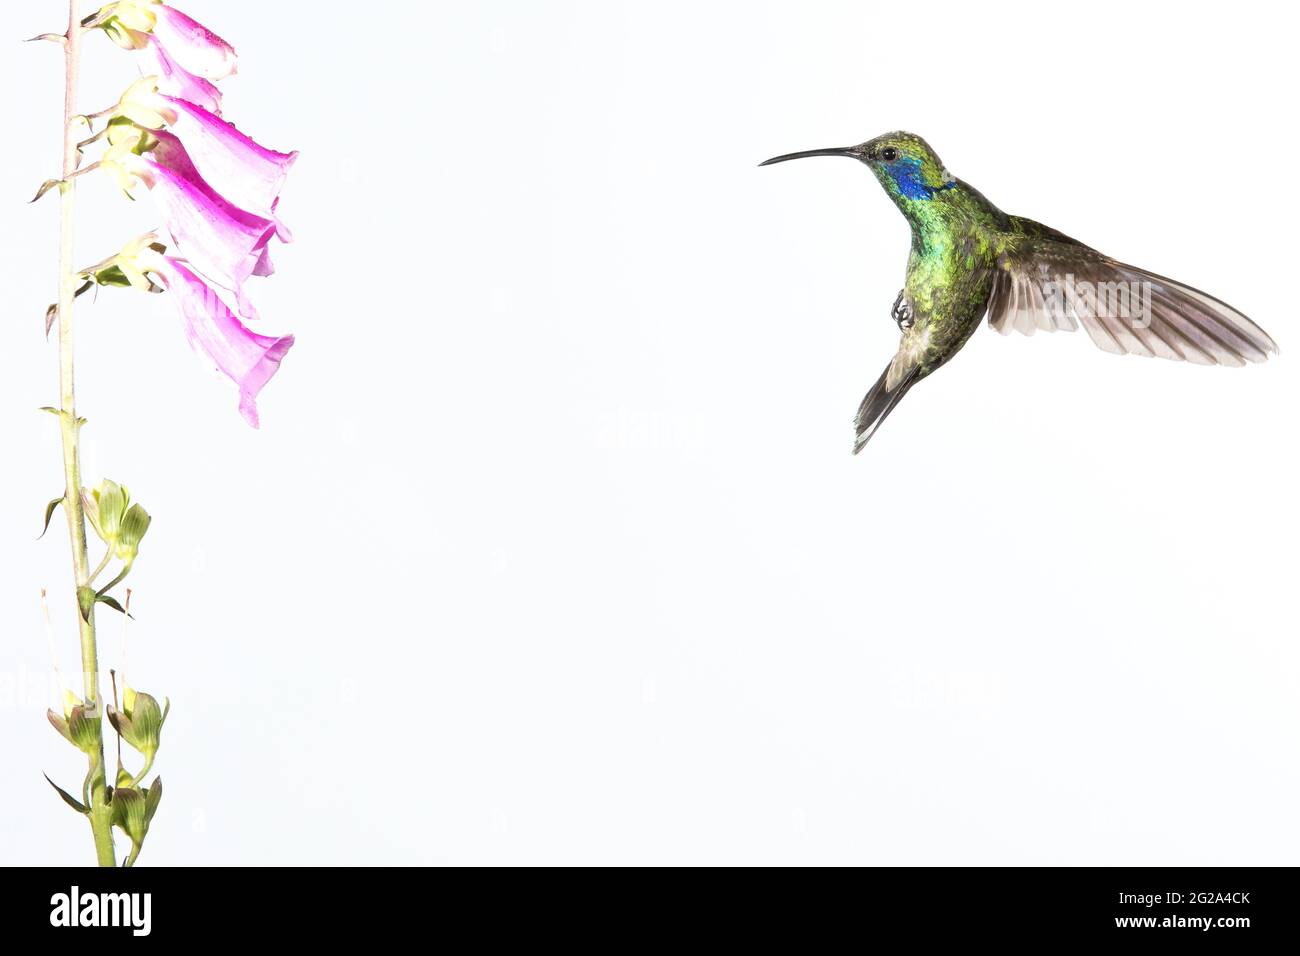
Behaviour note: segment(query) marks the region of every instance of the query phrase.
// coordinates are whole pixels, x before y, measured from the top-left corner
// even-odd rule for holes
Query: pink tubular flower
[[[215,84],[184,69],[171,58],[158,40],[150,35],[147,42],[139,51],[142,75],[157,75],[159,92],[191,102],[215,115],[221,115],[222,94]]]
[[[156,143],[148,155],[152,161],[173,171],[190,186],[199,191],[206,200],[221,211],[224,216],[264,236],[266,228],[272,228],[281,241],[289,242],[293,239],[278,221],[264,220],[235,207],[215,192],[198,173],[183,145],[175,135],[165,131],[156,131],[151,134]],[[249,252],[250,261],[243,264],[234,275],[246,278],[245,269],[253,276],[268,277],[274,273],[268,242],[260,241]],[[239,298],[241,314],[246,318],[256,318],[256,313],[248,302],[241,289],[234,289]],[[173,236],[178,245],[182,241]]]
[[[175,120],[168,116],[168,127],[181,141],[194,166],[207,184],[229,203],[247,212],[268,220],[276,220],[275,208],[286,177],[298,157],[298,152],[282,153],[262,147],[231,124],[198,105],[175,96],[160,96]]]
[[[244,295],[244,282],[259,269],[267,244],[276,231],[275,223],[235,208],[205,186],[202,180],[191,178],[182,164],[179,170],[148,159],[135,159],[129,166],[130,171],[147,184],[161,213],[163,221],[177,248],[191,265],[208,279],[234,293],[239,299],[240,310],[248,319],[256,316]],[[179,165],[174,153],[166,157]]]
[[[259,335],[246,328],[211,288],[182,262],[172,257],[159,255],[150,264],[150,270],[159,277],[176,303],[185,323],[186,336],[192,347],[210,357],[221,372],[236,382],[240,390],[240,413],[254,429],[260,425],[256,401],[259,393],[276,372],[282,359],[295,342],[292,335],[277,337]]]
[[[151,33],[154,39],[173,62],[192,75],[211,81],[220,81],[236,72],[237,56],[231,45],[180,11],[163,4],[154,4],[148,10],[157,17]]]

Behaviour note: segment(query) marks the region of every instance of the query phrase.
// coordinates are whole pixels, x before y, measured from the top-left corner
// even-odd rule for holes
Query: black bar
[[[493,874],[489,888],[480,874],[428,869],[138,869],[130,870],[10,870],[15,889],[4,895],[5,927],[21,936],[31,932],[109,942],[147,933],[153,939],[193,941],[211,931],[213,940],[257,926],[277,926],[276,938],[329,942],[339,933],[379,931],[381,937],[423,926],[429,940],[447,939],[453,928],[474,925],[494,941],[503,934],[536,932],[535,944],[557,939],[643,942],[655,939],[685,941],[689,926],[703,938],[734,942],[746,939],[812,944],[842,936],[865,942],[888,939],[1062,943],[1120,941],[1187,943],[1200,938],[1231,946],[1293,941],[1297,908],[1294,869],[1159,868],[1155,869],[830,869],[813,873],[698,872],[605,875],[592,888],[584,872],[541,880],[523,873],[518,887],[502,892],[506,874]],[[118,927],[71,927],[72,887],[77,887],[78,922],[117,920]],[[624,926],[616,937],[599,927]],[[283,914],[298,914],[284,925]]]

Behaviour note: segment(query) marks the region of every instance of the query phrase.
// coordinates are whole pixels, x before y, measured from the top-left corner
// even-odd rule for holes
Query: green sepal
[[[112,804],[112,822],[122,830],[136,847],[141,846],[147,833],[148,823],[145,796],[139,789],[119,787],[114,790]]]
[[[85,273],[94,283],[107,288],[129,288],[133,287],[133,282],[119,262],[109,260],[110,264],[89,273]],[[146,291],[157,294],[166,291],[163,287],[150,280]],[[165,251],[167,247],[154,243],[149,248],[160,247],[154,251]]]
[[[88,814],[90,810],[51,780],[47,775],[43,775],[50,785],[59,795],[66,804],[80,814]]]
[[[136,139],[131,152],[140,156],[157,149],[160,141],[155,131],[138,125],[132,120],[125,116],[117,116],[109,121],[105,131],[109,138],[110,143],[117,143],[113,135],[120,129],[125,131],[125,136]]]
[[[115,544],[129,500],[129,491],[111,480],[106,479],[92,493],[96,508],[97,519],[96,530],[104,541],[111,546]]]
[[[148,44],[148,35],[140,32],[131,30],[119,23],[114,19],[103,24],[102,28],[107,36],[120,48],[130,51],[143,49]]]
[[[161,777],[157,777],[149,787],[145,788],[146,808],[146,822],[150,824],[155,815],[160,804],[163,793]]]
[[[102,270],[95,274],[94,278],[97,284],[104,287],[130,287],[130,281],[118,266],[114,265]]]
[[[58,506],[62,504],[64,500],[63,495],[50,501],[46,508],[43,530],[38,539],[43,538],[47,532],[54,513]]]
[[[83,509],[83,515],[97,536],[104,541],[104,534],[100,527],[99,510],[97,496],[93,494],[87,489],[83,487],[81,491],[81,497]]]
[[[139,503],[131,505],[122,517],[117,535],[116,556],[129,564],[134,561],[141,541],[149,529],[152,519],[146,510]]]

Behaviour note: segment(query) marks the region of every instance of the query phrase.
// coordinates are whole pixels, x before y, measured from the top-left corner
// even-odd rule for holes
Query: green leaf
[[[95,597],[96,602],[104,604],[119,613],[125,614],[133,620],[133,616],[128,614],[122,605],[114,598],[110,596],[98,593]]]
[[[56,784],[46,775],[44,775],[47,781],[56,791],[65,803],[80,814],[87,814],[88,810],[85,806]]]
[[[48,504],[46,509],[43,530],[38,540],[46,534],[53,515],[58,506],[62,504],[64,500],[63,496],[51,500]]]

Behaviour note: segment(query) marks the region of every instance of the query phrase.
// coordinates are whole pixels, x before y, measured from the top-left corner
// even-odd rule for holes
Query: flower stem
[[[76,105],[82,34],[77,0],[69,0],[69,25],[64,39],[65,67],[64,128],[62,174],[64,182],[60,189],[60,232],[58,309],[62,448],[65,480],[64,510],[68,521],[75,579],[78,590],[89,585],[90,575],[85,522],[81,494],[79,435],[80,425],[75,406],[73,315],[76,284],[74,266],[75,182],[72,175],[77,171],[79,123]],[[102,740],[97,754],[89,755],[90,821],[99,865],[112,867],[116,862],[113,844],[111,816],[103,770]],[[102,715],[93,605],[84,617],[78,608],[85,703]]]
[[[105,569],[110,562],[113,555],[112,549],[108,549],[100,563],[90,574],[88,583],[93,583]]]

